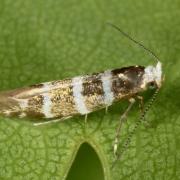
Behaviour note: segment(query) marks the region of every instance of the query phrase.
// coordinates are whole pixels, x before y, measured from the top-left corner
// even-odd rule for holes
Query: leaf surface
[[[144,1],[120,0],[104,1],[100,0],[74,1],[29,0],[25,1],[0,0],[0,90],[6,90],[37,83],[81,75],[119,67],[139,64],[144,66],[155,63],[150,56],[140,48],[135,45],[105,23],[110,22],[120,27],[151,49],[162,59],[165,81],[157,99],[146,118],[149,123],[149,127],[141,125],[133,137],[130,145],[112,171],[110,168],[114,159],[112,147],[119,118],[127,106],[127,102],[121,102],[110,107],[107,115],[103,110],[89,114],[87,127],[84,126],[84,117],[75,117],[64,122],[35,127],[29,121],[17,119],[0,118],[0,179],[13,179],[17,180],[26,179],[65,179],[81,144],[87,141],[94,149],[101,160],[105,180],[134,179],[178,179],[180,175],[180,118],[179,114],[180,75],[179,71],[180,65],[179,59],[180,55],[180,5],[178,0],[172,1],[168,0]],[[137,120],[139,113],[138,102],[128,116],[128,121],[124,124],[121,134],[120,149]],[[150,94],[145,94],[145,102],[150,98]]]

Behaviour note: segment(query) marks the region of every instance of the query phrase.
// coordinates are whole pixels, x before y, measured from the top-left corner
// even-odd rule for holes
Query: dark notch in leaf
[[[100,160],[97,155],[93,148],[87,143],[83,143],[80,147],[77,154],[75,159],[70,170],[66,179],[67,180],[72,180],[76,179],[81,180],[87,179],[85,180],[104,180],[104,178],[102,166]]]

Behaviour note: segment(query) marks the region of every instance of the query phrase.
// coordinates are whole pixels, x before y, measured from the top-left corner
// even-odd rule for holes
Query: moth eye
[[[150,89],[153,89],[157,87],[156,83],[153,81],[148,84],[148,85]]]

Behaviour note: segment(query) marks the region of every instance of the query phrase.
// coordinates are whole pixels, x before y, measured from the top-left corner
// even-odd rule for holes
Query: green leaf
[[[180,28],[179,23],[180,15],[179,10],[180,6],[179,1],[161,0],[134,1],[130,0],[97,1],[85,0],[74,1],[30,0],[24,1],[0,0],[0,90],[7,90],[36,83],[91,73],[113,68],[139,64],[144,66],[155,63],[150,56],[140,48],[135,45],[105,23],[110,22],[120,27],[151,49],[162,59],[163,71],[166,76],[165,81],[156,101],[146,117],[150,127],[140,125],[129,146],[112,171],[110,168],[114,159],[112,147],[119,118],[127,106],[127,102],[121,102],[110,107],[107,115],[104,110],[89,114],[87,127],[84,126],[84,117],[72,118],[64,122],[35,127],[29,121],[17,119],[0,118],[0,179],[11,179],[15,180],[28,179],[65,179],[81,144],[87,142],[96,152],[101,162],[105,180],[134,179],[178,179],[180,175],[180,119],[179,112],[180,76],[179,72],[180,64]],[[121,134],[119,150],[127,138],[139,115],[138,102],[128,116],[128,121],[124,124]],[[145,102],[149,99],[150,95],[146,94]],[[100,176],[96,171],[98,180]],[[77,173],[81,173],[80,169]]]

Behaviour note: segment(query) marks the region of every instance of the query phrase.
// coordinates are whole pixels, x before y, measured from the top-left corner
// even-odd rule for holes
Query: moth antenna
[[[117,162],[121,157],[124,152],[128,147],[131,141],[133,135],[135,134],[136,130],[143,121],[145,121],[145,116],[147,112],[148,112],[156,98],[159,91],[159,87],[154,93],[152,96],[152,97],[149,102],[145,108],[138,121],[136,121],[135,125],[132,131],[130,132],[128,137],[120,152],[117,155],[117,157],[113,163],[111,168],[113,169],[113,168]]]
[[[108,22],[106,23],[112,27],[117,30],[123,35],[127,38],[129,39],[136,44],[142,48],[152,56],[157,62],[160,61],[156,54],[151,50],[144,46],[144,45],[133,38],[128,34],[126,33],[118,27],[115,25],[111,23]]]

